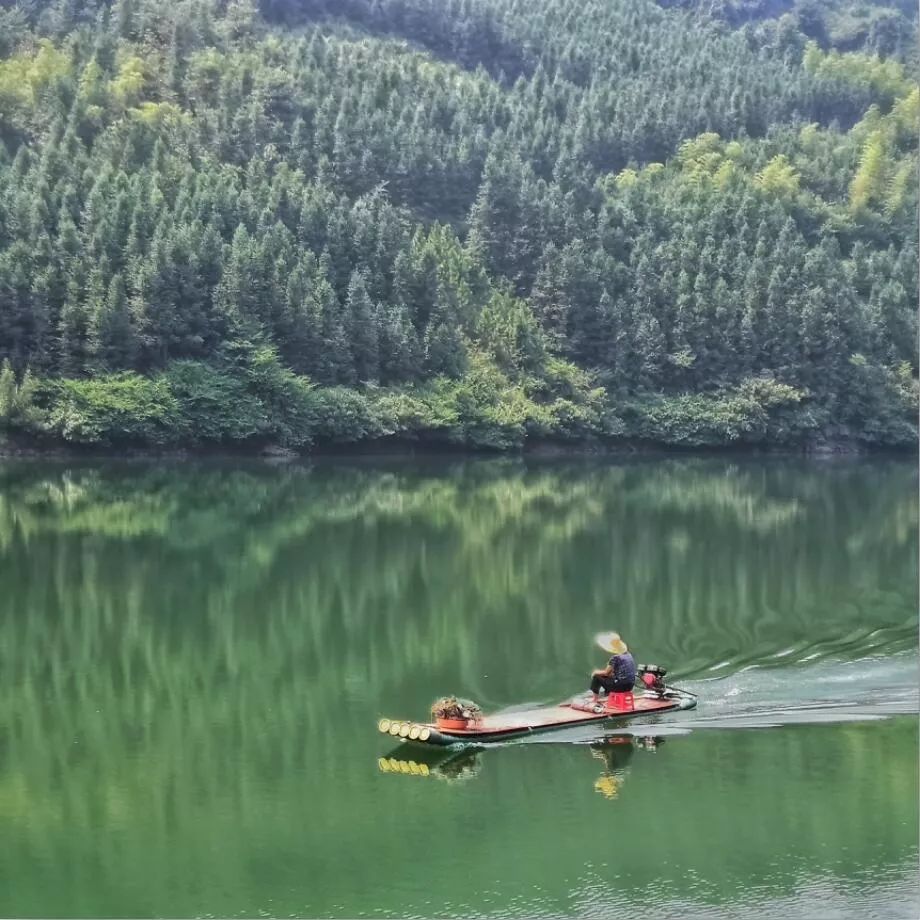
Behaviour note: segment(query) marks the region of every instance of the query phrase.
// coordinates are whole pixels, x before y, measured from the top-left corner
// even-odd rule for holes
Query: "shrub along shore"
[[[128,372],[81,379],[38,379],[27,373],[18,379],[7,361],[0,372],[0,451],[44,447],[262,452],[266,449],[299,452],[396,442],[448,449],[515,451],[546,444],[599,449],[621,447],[707,448],[732,447],[807,449],[830,443],[843,450],[916,446],[916,428],[911,417],[912,379],[906,367],[901,380],[868,380],[867,386],[902,389],[904,406],[879,420],[878,437],[868,436],[865,426],[852,429],[831,422],[828,412],[799,390],[766,377],[751,377],[737,386],[705,394],[612,396],[571,363],[549,358],[539,376],[505,373],[483,355],[475,356],[463,379],[440,377],[424,384],[399,387],[320,387],[284,367],[271,347],[258,347],[241,351],[222,366],[192,361],[176,361],[154,377]],[[854,396],[872,399],[872,391]]]

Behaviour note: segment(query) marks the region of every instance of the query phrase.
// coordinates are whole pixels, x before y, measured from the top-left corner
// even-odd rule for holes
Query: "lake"
[[[2,462],[0,468],[0,916],[202,916],[607,916],[912,918],[918,915],[918,480],[915,460],[808,461],[680,457],[636,460],[370,459],[279,465],[263,462]],[[628,733],[588,727],[439,760],[377,733],[378,716],[422,719],[435,697],[456,692],[490,709],[570,697],[604,661],[591,636],[617,628],[640,659],[666,665],[675,683],[700,695],[698,709],[631,725]]]

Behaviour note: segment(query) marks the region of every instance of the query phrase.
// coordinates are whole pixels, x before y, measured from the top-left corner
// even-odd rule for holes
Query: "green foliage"
[[[26,46],[9,58],[0,62],[0,122],[24,130],[31,126],[32,113],[38,110],[44,92],[56,82],[67,77],[71,64],[66,53],[55,47],[49,39],[42,39],[34,46]]]
[[[581,440],[619,433],[609,425],[604,390],[591,388],[584,374],[565,362],[552,361],[545,377],[513,379],[482,353],[473,353],[469,372],[461,380],[439,379],[419,394],[426,405],[432,431],[443,430],[448,441],[482,449],[509,449],[522,447],[528,437],[542,439]]]
[[[179,406],[166,381],[146,378],[132,372],[89,380],[64,379],[49,385],[50,395],[46,430],[66,441],[78,444],[105,444],[167,445],[174,442],[179,426]]]
[[[32,430],[40,425],[41,413],[36,404],[37,384],[28,367],[24,372],[18,382],[9,360],[5,359],[0,367],[0,428]]]
[[[835,0],[717,0],[660,0],[662,6],[676,6],[696,10],[701,16],[718,18],[736,27],[742,27],[750,41],[780,50],[800,50],[810,38],[823,47],[830,46],[841,51],[868,51],[885,55],[892,54],[902,58],[910,57],[916,42],[916,8],[899,0],[851,0],[843,3]]]
[[[875,131],[867,141],[860,155],[859,167],[853,179],[850,189],[850,201],[854,211],[867,207],[872,201],[878,201],[884,190],[886,175],[890,170],[886,161],[884,137],[881,131]]]
[[[815,426],[808,412],[798,408],[805,397],[801,391],[770,379],[754,378],[745,381],[737,388],[713,395],[690,394],[668,397],[654,397],[625,406],[624,419],[636,436],[656,442],[695,447],[739,443],[784,443],[807,432]]]
[[[779,154],[771,159],[761,172],[757,174],[755,181],[757,185],[767,193],[787,197],[792,197],[799,191],[800,177],[785,155]]]
[[[437,383],[433,394],[443,414],[454,416],[457,421],[451,432],[451,439],[471,447],[502,450],[522,447],[528,425],[542,432],[548,421],[545,411],[528,400],[522,387],[512,384],[499,369],[479,356],[474,356],[470,371],[462,380],[454,382],[444,380]]]
[[[821,76],[830,76],[860,87],[867,87],[884,99],[892,101],[909,93],[914,85],[907,75],[904,65],[894,59],[884,59],[877,55],[869,55],[862,53],[850,53],[844,54],[837,51],[823,52],[814,41],[807,45],[803,60],[804,67],[808,72]]]
[[[502,369],[511,373],[540,373],[544,368],[547,356],[547,349],[544,334],[527,303],[504,292],[496,292],[478,318],[477,333],[479,341]]]
[[[263,404],[257,396],[250,391],[242,377],[217,369],[205,363],[185,360],[172,363],[163,377],[178,405],[180,415],[179,430],[183,441],[193,444],[229,445],[250,443],[266,437],[270,433],[267,429]]]
[[[270,443],[301,449],[311,443],[315,412],[313,388],[308,380],[282,367],[273,348],[244,346],[238,349],[236,363],[217,368],[201,362],[183,361],[172,363],[161,378],[168,386],[178,405],[177,435],[185,442],[204,445],[254,445]]]
[[[314,425],[313,432],[317,440],[324,443],[348,443],[378,439],[393,432],[384,424],[385,416],[365,393],[342,387],[315,390],[312,406]]]
[[[255,349],[244,370],[248,393],[260,402],[263,428],[270,436],[285,446],[304,447],[310,443],[315,410],[314,405],[313,387],[307,379],[297,375],[281,365],[274,349],[265,346]]]
[[[6,425],[13,413],[17,392],[17,387],[14,372],[8,359],[3,362],[0,371],[0,417]]]
[[[869,364],[862,355],[853,355],[850,361],[852,371],[846,393],[845,401],[838,414],[845,433],[854,435],[867,444],[909,447],[916,445],[918,437],[918,384],[906,361],[894,368],[882,368]]]
[[[143,59],[135,54],[126,54],[120,62],[117,73],[112,80],[109,88],[109,92],[115,103],[123,109],[130,108],[138,104],[148,82],[147,68]]]
[[[181,361],[172,363],[165,372],[150,379],[130,372],[96,377],[90,380],[65,379],[43,382],[42,399],[48,416],[43,430],[72,443],[112,445],[120,443],[161,446],[174,444],[211,445],[255,445],[271,443],[298,448],[310,444],[314,425],[315,399],[311,383],[281,366],[272,348],[243,348],[237,363],[218,368],[201,362]],[[31,386],[25,378],[18,392],[19,406],[23,403],[23,392]],[[9,418],[20,427],[29,427],[19,421],[25,416],[21,410]],[[0,393],[4,392],[6,375],[0,375]]]

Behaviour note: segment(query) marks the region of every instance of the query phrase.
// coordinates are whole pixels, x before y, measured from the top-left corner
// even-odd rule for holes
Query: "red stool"
[[[634,696],[632,692],[615,692],[608,695],[605,707],[609,710],[630,711],[634,710]]]

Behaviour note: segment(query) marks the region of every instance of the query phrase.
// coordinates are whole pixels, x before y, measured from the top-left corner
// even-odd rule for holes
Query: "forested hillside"
[[[261,0],[30,0],[0,8],[0,438],[112,445],[294,447],[398,437],[478,447],[511,448],[536,440],[657,443],[670,445],[809,444],[829,439],[878,446],[913,445],[917,436],[918,141],[920,94],[916,80],[916,16],[911,7],[839,2],[668,4],[639,0]]]

